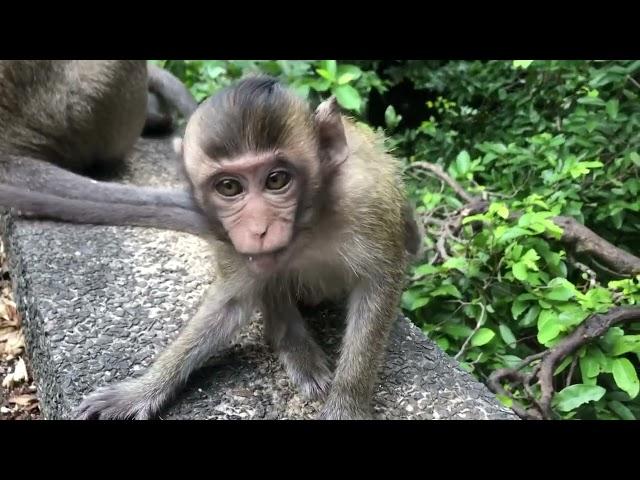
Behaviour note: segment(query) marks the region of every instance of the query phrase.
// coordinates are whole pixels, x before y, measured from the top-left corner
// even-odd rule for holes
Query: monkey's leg
[[[331,372],[328,366],[327,356],[316,343],[307,329],[305,322],[296,306],[288,300],[283,300],[276,305],[276,302],[270,301],[264,313],[265,335],[268,341],[277,353],[288,375],[303,395],[309,399],[320,399],[325,397],[328,393],[331,381]]]
[[[105,203],[117,203],[121,204],[170,206],[199,211],[187,189],[175,188],[147,187],[99,181],[73,173],[57,166],[41,160],[27,157],[11,155],[0,159],[0,186],[7,185],[54,196]],[[14,206],[6,203],[0,203],[4,206]]]
[[[170,104],[188,121],[191,115],[198,108],[198,103],[184,84],[170,72],[148,62],[148,82],[149,90],[165,99]]]
[[[156,416],[186,383],[191,373],[202,365],[213,355],[229,345],[238,329],[250,319],[251,306],[249,302],[242,303],[225,295],[224,286],[211,288],[197,313],[184,328],[175,341],[167,347],[142,376],[125,380],[98,390],[86,397],[75,412],[76,419],[148,419]]]
[[[386,348],[388,336],[395,317],[400,295],[397,286],[387,283],[382,279],[364,281],[353,291],[349,299],[346,330],[344,336],[340,355],[329,396],[320,414],[320,419],[365,419],[372,418],[370,401],[372,397],[378,370]],[[401,285],[400,281],[395,285]]]

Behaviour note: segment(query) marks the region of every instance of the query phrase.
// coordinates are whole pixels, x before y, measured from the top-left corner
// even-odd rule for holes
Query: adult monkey
[[[78,419],[144,419],[156,416],[186,382],[191,372],[227,345],[256,308],[261,311],[267,337],[299,391],[311,398],[327,398],[319,418],[348,419],[371,418],[371,402],[377,372],[397,310],[409,254],[416,253],[422,240],[405,197],[398,161],[385,153],[377,138],[341,116],[334,98],[322,103],[314,113],[305,102],[270,78],[252,76],[204,101],[189,121],[180,150],[196,202],[207,215],[216,238],[217,282],[207,293],[197,313],[143,375],[105,387],[87,396],[75,412]],[[339,299],[348,296],[347,324],[337,367],[332,379],[326,355],[311,336],[298,309],[297,301],[316,303],[325,299]]]
[[[112,172],[118,169],[143,131],[165,131],[172,126],[172,118],[166,104],[173,106],[187,120],[197,107],[197,103],[183,84],[167,71],[141,60],[2,60],[0,64],[0,206],[12,207],[24,216],[85,223],[147,226],[180,230],[198,233],[207,227],[187,190],[131,186],[93,180],[87,177],[99,172]]]

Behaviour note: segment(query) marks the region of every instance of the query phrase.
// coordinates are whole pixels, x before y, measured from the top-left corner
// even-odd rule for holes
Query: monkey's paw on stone
[[[119,419],[144,420],[156,417],[160,408],[157,399],[152,400],[153,396],[144,395],[139,392],[135,383],[126,381],[114,385],[103,387],[88,395],[81,403],[74,412],[74,420],[115,420]]]
[[[332,401],[331,396],[323,407],[317,418],[319,420],[373,420],[374,418],[372,413],[362,408],[356,406],[346,405],[343,403],[336,401]]]
[[[310,345],[307,349],[297,350],[286,353],[282,353],[280,359],[289,377],[296,387],[302,396],[311,401],[320,400],[324,400],[328,395],[332,381],[332,373],[328,365],[328,360],[326,356],[317,345]]]

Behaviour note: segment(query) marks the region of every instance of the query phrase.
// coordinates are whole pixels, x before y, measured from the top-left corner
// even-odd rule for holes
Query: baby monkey
[[[210,224],[216,261],[217,280],[209,290],[194,317],[183,328],[179,335],[141,376],[103,387],[85,398],[75,413],[78,419],[145,419],[155,417],[185,384],[192,372],[216,353],[227,346],[256,309],[261,311],[266,337],[300,392],[310,399],[324,399],[321,419],[364,419],[372,417],[371,402],[377,374],[386,349],[389,332],[396,317],[409,255],[417,253],[422,240],[406,200],[399,162],[384,151],[380,138],[341,115],[334,97],[322,103],[315,111],[303,100],[270,77],[248,77],[203,102],[190,119],[183,140],[178,146],[195,200]],[[298,309],[297,302],[312,303],[346,298],[347,302],[346,327],[335,372],[330,372],[327,356],[312,337]]]

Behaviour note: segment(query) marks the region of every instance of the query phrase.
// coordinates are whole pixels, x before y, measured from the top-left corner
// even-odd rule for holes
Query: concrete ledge
[[[7,245],[17,302],[22,313],[29,353],[45,418],[66,419],[85,394],[106,383],[125,378],[148,366],[157,353],[175,337],[181,325],[193,314],[204,291],[213,278],[207,260],[211,255],[204,241],[186,234],[151,229],[73,225],[15,219],[1,214],[0,228]],[[387,358],[373,405],[379,418],[397,419],[517,419],[510,410],[501,406],[488,389],[463,370],[405,318],[399,317],[395,325]],[[320,404],[305,401],[295,392],[276,358],[262,342],[261,325],[255,322],[243,332],[235,345],[195,374],[188,386],[162,417],[172,419],[294,419],[313,418]],[[176,170],[169,141],[144,139],[139,142],[130,160],[133,166],[124,179],[138,183],[173,184]],[[319,311],[310,320],[314,332],[328,350],[335,353],[339,341],[342,318],[339,312]]]

